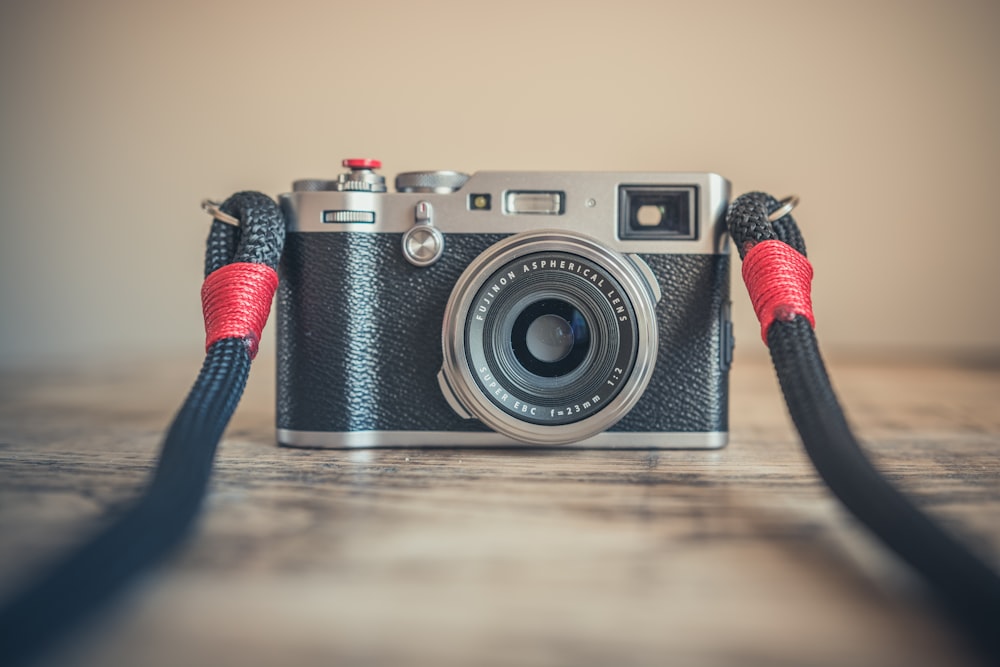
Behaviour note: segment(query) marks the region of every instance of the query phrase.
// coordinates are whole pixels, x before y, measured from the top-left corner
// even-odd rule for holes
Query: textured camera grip
[[[610,431],[645,432],[724,432],[728,430],[728,364],[723,363],[725,315],[730,300],[729,255],[675,255],[641,255],[659,280],[662,297],[656,308],[659,337],[659,347],[655,369],[649,384],[638,404]]]
[[[485,431],[478,422],[462,420],[450,409],[435,380],[442,363],[441,328],[445,306],[454,284],[469,262],[503,235],[448,234],[443,259],[428,268],[417,268],[402,258],[400,233],[289,233],[281,268],[278,307],[278,379],[277,416],[279,428],[307,431],[352,432],[374,430],[411,431],[439,430],[456,431]]]

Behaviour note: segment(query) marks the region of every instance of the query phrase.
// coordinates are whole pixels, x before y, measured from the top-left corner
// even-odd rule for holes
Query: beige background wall
[[[821,337],[828,349],[996,351],[1000,348],[998,301],[1000,226],[995,218],[1000,156],[1000,4],[993,2],[544,2],[303,2],[36,1],[2,4],[0,22],[0,367],[146,353],[200,355],[200,259],[208,219],[197,209],[200,198],[251,188],[278,194],[296,177],[335,175],[343,156],[379,156],[390,174],[416,168],[714,170],[732,179],[735,190],[759,189],[802,195],[800,213],[818,275],[814,291]],[[741,352],[759,345],[755,322],[744,296],[735,294]]]

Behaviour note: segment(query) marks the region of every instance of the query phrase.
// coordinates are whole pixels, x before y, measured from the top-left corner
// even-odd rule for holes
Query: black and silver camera
[[[302,180],[280,200],[289,224],[278,295],[277,434],[281,444],[313,447],[543,445],[650,448],[711,448],[725,445],[727,434],[728,372],[733,347],[729,310],[729,253],[723,222],[729,194],[729,182],[712,173],[480,172],[470,175],[447,171],[400,173],[390,194],[374,160],[344,160],[349,171],[335,180]]]

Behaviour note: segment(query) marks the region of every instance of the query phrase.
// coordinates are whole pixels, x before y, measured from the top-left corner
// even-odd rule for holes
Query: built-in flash
[[[542,214],[557,215],[564,213],[564,192],[512,191],[508,191],[505,195],[505,212],[513,214]]]

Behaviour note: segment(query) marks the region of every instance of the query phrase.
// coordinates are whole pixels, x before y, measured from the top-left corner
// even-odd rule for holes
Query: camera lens
[[[610,427],[631,409],[648,383],[656,356],[657,342],[655,307],[650,286],[635,264],[591,239],[571,232],[524,232],[497,243],[473,261],[456,283],[445,313],[442,340],[444,362],[441,379],[465,409],[493,429],[521,441],[542,444],[558,444],[582,440]]]
[[[618,392],[633,368],[638,340],[634,308],[618,282],[600,266],[572,253],[546,252],[523,255],[503,265],[486,278],[473,301],[474,315],[467,320],[465,339],[468,361],[480,390],[498,408],[525,421],[541,424],[567,424],[584,419],[601,410]]]
[[[547,299],[534,302],[520,312],[514,323],[511,338],[511,345],[513,353],[522,366],[530,372],[543,377],[561,377],[578,367],[585,357],[590,346],[590,331],[582,312],[561,299]]]

